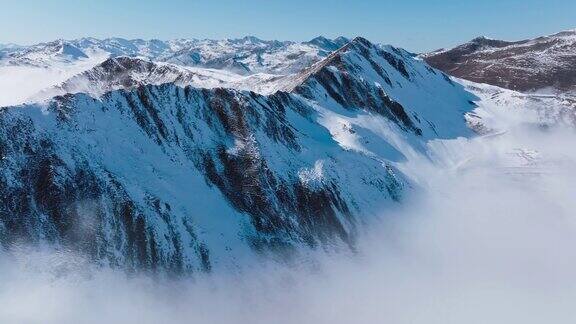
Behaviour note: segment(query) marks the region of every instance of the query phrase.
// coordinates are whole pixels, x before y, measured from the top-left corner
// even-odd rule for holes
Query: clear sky
[[[341,35],[351,37],[361,35],[375,42],[394,44],[416,52],[452,46],[481,35],[490,37],[514,40],[549,34],[562,30],[576,28],[576,0],[356,0],[294,0],[286,1],[264,0],[95,0],[0,0],[0,43],[28,44],[60,38],[70,39],[88,36],[100,38],[114,36],[130,38],[157,38],[161,39],[182,38],[233,38],[250,35],[265,39],[293,40],[298,41],[307,40],[319,35],[333,37]]]

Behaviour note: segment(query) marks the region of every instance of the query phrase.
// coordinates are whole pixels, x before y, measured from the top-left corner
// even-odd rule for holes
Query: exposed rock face
[[[489,39],[481,37],[449,50],[441,50],[423,55],[424,60],[432,66],[454,76],[477,82],[490,84],[519,91],[532,91],[547,88],[553,88],[564,91],[576,89],[576,29],[530,40],[511,42]]]
[[[444,74],[413,58],[409,52],[389,46],[378,46],[361,37],[357,37],[346,45],[331,54],[327,58],[295,75],[287,77],[282,89],[293,92],[326,106],[336,105],[346,110],[353,111],[361,110],[380,115],[393,122],[406,131],[419,136],[449,136],[447,132],[466,132],[462,127],[463,113],[470,109],[470,103],[465,99],[468,95],[460,85],[454,83]],[[435,123],[450,123],[450,127],[443,130],[436,130]]]
[[[359,76],[363,74],[361,65],[348,60],[345,53],[352,52],[359,57],[362,63],[367,63],[388,86],[392,86],[392,80],[378,62],[374,61],[375,58],[383,59],[405,78],[410,81],[410,76],[407,71],[403,60],[390,53],[378,48],[362,38],[357,38],[313,68],[301,73],[302,83],[296,86],[292,91],[314,100],[311,88],[318,85],[328,93],[330,97],[343,107],[350,109],[360,107],[385,116],[417,134],[421,134],[421,130],[416,127],[401,104],[393,100],[387,95],[382,87],[370,82]]]
[[[311,151],[318,143],[307,139],[312,135],[294,128],[292,122],[303,123],[317,129],[314,134],[318,141],[332,142],[329,133],[312,120],[313,111],[304,103],[284,93],[266,97],[223,89],[205,90],[164,85],[140,87],[130,92],[120,91],[108,93],[101,101],[82,95],[58,97],[46,107],[29,106],[4,109],[0,116],[0,134],[2,175],[0,179],[2,240],[5,245],[26,241],[46,241],[82,251],[111,264],[125,264],[139,268],[165,268],[179,271],[210,267],[210,251],[217,242],[207,243],[201,232],[212,222],[235,227],[253,247],[264,248],[268,245],[314,245],[336,239],[350,243],[355,228],[353,215],[359,213],[354,194],[345,189],[354,182],[368,192],[375,192],[383,199],[398,199],[402,185],[390,169],[382,169],[379,162],[342,150],[334,141],[329,151]],[[310,161],[323,164],[323,169],[316,179],[303,179],[300,175],[309,165]],[[222,206],[208,212],[197,202],[206,195]],[[353,176],[343,174],[352,161],[366,170]],[[237,238],[226,232],[219,244],[226,245]],[[198,213],[207,213],[216,219],[200,222]],[[221,229],[213,226],[206,235],[215,236]]]
[[[272,80],[281,91],[268,95],[223,88],[202,89],[189,86],[197,75],[191,70],[134,58],[113,58],[61,84],[58,90],[78,93],[61,95],[42,103],[3,108],[0,112],[0,239],[5,247],[20,243],[49,244],[89,255],[94,261],[121,267],[176,272],[208,271],[213,268],[233,265],[241,257],[259,252],[341,244],[352,246],[358,228],[384,206],[397,203],[412,186],[393,164],[423,147],[423,140],[468,135],[463,114],[470,109],[472,96],[444,75],[399,49],[374,45],[362,38],[356,38],[323,60],[299,73]]]
[[[60,84],[42,91],[33,98],[39,100],[48,99],[57,95],[63,95],[69,93],[86,93],[96,97],[100,96],[107,92],[122,89],[130,89],[143,85],[158,85],[166,83],[172,83],[184,87],[189,85],[200,88],[230,88],[240,90],[249,90],[266,94],[272,93],[283,77],[279,76],[258,74],[249,76],[241,76],[225,71],[186,67],[164,62],[155,62],[140,58],[121,56],[107,59],[101,63],[66,80]]]
[[[121,89],[130,89],[142,85],[156,85],[164,83],[173,83],[181,85],[195,85],[195,79],[209,78],[216,86],[226,84],[221,80],[208,76],[171,64],[157,63],[143,59],[123,56],[108,59],[92,68],[77,75],[67,80],[50,91],[46,91],[51,97],[53,93],[59,94],[86,92],[94,96],[99,96],[109,91]]]

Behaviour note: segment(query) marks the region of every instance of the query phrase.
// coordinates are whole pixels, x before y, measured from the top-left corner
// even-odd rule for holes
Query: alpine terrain
[[[574,121],[570,103],[559,97],[539,97],[454,79],[444,73],[523,91],[550,86],[568,90],[573,84],[569,51],[575,34],[567,32],[548,37],[515,43],[477,39],[456,49],[424,55],[424,60],[394,46],[374,44],[362,37],[329,39],[321,37],[303,43],[260,40],[254,37],[231,40],[153,40],[97,39],[61,40],[27,47],[9,46],[0,47],[0,87],[5,95],[0,98],[0,222],[0,241],[4,249],[22,245],[46,246],[87,255],[96,264],[135,270],[148,270],[181,274],[236,266],[261,255],[286,256],[313,248],[354,250],[357,237],[367,225],[402,204],[408,194],[421,191],[421,183],[412,177],[405,163],[429,156],[429,142],[490,133],[492,125],[484,107],[540,105],[543,100],[562,109],[534,111],[555,120]],[[536,62],[535,50],[548,53],[545,60]],[[527,64],[538,67],[526,74]]]
[[[266,41],[250,37],[223,41],[198,40],[152,41],[114,39],[59,41],[27,47],[6,47],[1,50],[2,85],[22,88],[22,95],[0,111],[0,196],[0,237],[4,247],[22,243],[45,244],[81,252],[99,263],[133,269],[163,269],[179,273],[200,271],[238,263],[241,258],[268,252],[278,253],[320,246],[353,246],[358,232],[383,206],[399,204],[407,192],[417,189],[394,164],[413,155],[424,153],[426,140],[470,135],[464,115],[475,107],[475,96],[445,75],[401,49],[373,44],[362,38],[332,40],[321,37],[305,43]],[[19,73],[41,79],[26,86],[7,79]]]
[[[507,41],[478,37],[469,42],[450,49],[443,49],[422,55],[423,59],[432,66],[454,76],[476,82],[485,83],[523,92],[542,90],[557,92],[574,91],[576,87],[576,30],[567,30],[552,35],[539,37],[534,39],[515,41]]]

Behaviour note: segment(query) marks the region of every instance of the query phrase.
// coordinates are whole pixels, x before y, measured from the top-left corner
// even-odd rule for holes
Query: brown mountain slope
[[[485,83],[520,91],[532,91],[547,88],[551,88],[564,91],[569,90],[576,90],[576,29],[534,39],[512,42],[488,39],[480,37],[449,50],[441,50],[422,55],[423,59],[431,65],[451,75],[477,82]]]

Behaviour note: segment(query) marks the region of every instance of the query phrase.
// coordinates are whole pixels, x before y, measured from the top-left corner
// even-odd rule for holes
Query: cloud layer
[[[527,121],[517,114],[507,119],[506,127],[499,134],[475,138],[431,142],[428,147],[431,158],[411,159],[398,166],[423,188],[396,210],[383,211],[382,221],[371,225],[359,243],[357,254],[314,252],[289,265],[257,264],[236,273],[219,273],[187,279],[157,281],[143,276],[131,276],[111,270],[93,269],[80,257],[69,254],[44,251],[15,251],[0,258],[0,305],[0,322],[11,323],[374,323],[468,323],[569,323],[576,315],[576,248],[576,134],[572,128],[543,126]]]

